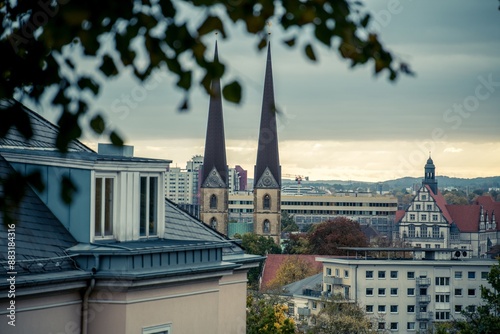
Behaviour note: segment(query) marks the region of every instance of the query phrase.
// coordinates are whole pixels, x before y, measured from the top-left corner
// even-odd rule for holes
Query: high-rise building
[[[275,241],[279,243],[281,228],[281,168],[279,160],[278,140],[276,118],[276,107],[274,95],[271,54],[270,42],[268,48],[261,116],[257,153],[257,157],[254,175],[254,194],[253,229],[255,234],[271,236]]]

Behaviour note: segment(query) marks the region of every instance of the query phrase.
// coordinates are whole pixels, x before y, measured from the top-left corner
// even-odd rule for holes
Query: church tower
[[[209,106],[208,122],[206,136],[204,158],[201,173],[200,202],[200,218],[203,222],[221,233],[227,235],[228,213],[228,170],[226,157],[225,144],[220,78],[213,78],[211,84],[211,90]],[[218,62],[217,42],[215,45],[214,62]]]
[[[257,235],[271,236],[279,244],[281,229],[281,168],[279,160],[278,140],[276,118],[276,110],[274,96],[270,42],[268,48],[264,87],[260,126],[257,153],[257,158],[254,175],[254,211],[253,215],[254,231]]]
[[[429,158],[425,166],[425,172],[424,179],[422,182],[423,185],[428,185],[434,194],[437,194],[438,190],[437,181],[435,175],[435,166],[431,157],[429,155]]]

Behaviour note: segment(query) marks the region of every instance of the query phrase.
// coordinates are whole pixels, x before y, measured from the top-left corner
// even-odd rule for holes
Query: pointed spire
[[[216,78],[212,79],[211,86],[211,92],[209,106],[208,122],[207,126],[202,176],[201,184],[204,185],[210,175],[216,175],[212,172],[215,170],[220,178],[224,183],[222,187],[227,187],[228,183],[227,160],[226,161],[225,141],[222,103],[221,92],[220,78]],[[218,63],[218,52],[217,41],[215,44],[214,58],[214,62]]]
[[[281,187],[281,169],[279,161],[279,157],[278,140],[276,118],[276,109],[274,97],[274,93],[271,56],[271,48],[269,42],[268,47],[266,70],[264,85],[263,99],[257,153],[257,158],[254,178],[256,187],[277,188]],[[263,184],[258,184],[265,173],[268,180]],[[269,181],[269,175],[273,180]]]
[[[429,157],[424,168],[424,179],[422,183],[424,185],[428,185],[431,189],[434,194],[437,194],[438,190],[437,179],[436,181],[435,172],[435,166],[431,157],[429,153]]]

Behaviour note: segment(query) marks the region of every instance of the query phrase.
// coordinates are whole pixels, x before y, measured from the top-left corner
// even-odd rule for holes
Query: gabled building
[[[420,188],[406,210],[397,212],[398,238],[402,238],[404,242],[414,247],[431,248],[445,248],[468,249],[472,251],[464,253],[469,257],[485,257],[489,249],[500,242],[500,227],[497,223],[495,213],[500,211],[500,202],[496,202],[489,196],[481,196],[472,205],[448,205],[445,199],[438,189],[438,185],[435,176],[435,165],[430,157],[425,166],[424,179]],[[463,252],[459,253],[464,256]]]
[[[181,210],[165,198],[163,183],[165,171],[171,161],[133,157],[131,146],[118,149],[103,145],[97,153],[77,141],[70,144],[68,153],[62,155],[55,146],[58,128],[25,107],[34,129],[34,136],[27,141],[13,128],[0,142],[0,175],[3,180],[14,173],[40,172],[46,188],[40,192],[27,188],[18,210],[11,206],[6,208],[16,219],[16,224],[8,225],[0,217],[0,244],[2,248],[15,247],[15,256],[5,251],[0,254],[0,273],[12,279],[0,281],[0,314],[14,322],[3,321],[0,325],[0,332],[37,333],[77,332],[82,333],[234,333],[245,327],[246,311],[246,273],[249,268],[258,266],[261,257],[244,254],[243,250],[224,236]],[[61,199],[61,184],[65,178],[72,180],[77,190],[70,204],[65,204]],[[9,235],[13,241],[8,245]],[[4,189],[0,186],[0,196]]]

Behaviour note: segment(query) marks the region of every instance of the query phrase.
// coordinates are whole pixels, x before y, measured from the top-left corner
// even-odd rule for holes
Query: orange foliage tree
[[[368,240],[362,231],[359,223],[344,217],[337,217],[314,226],[313,230],[309,235],[310,254],[327,255],[345,255],[347,254],[345,250],[339,249],[339,247],[368,247]]]

